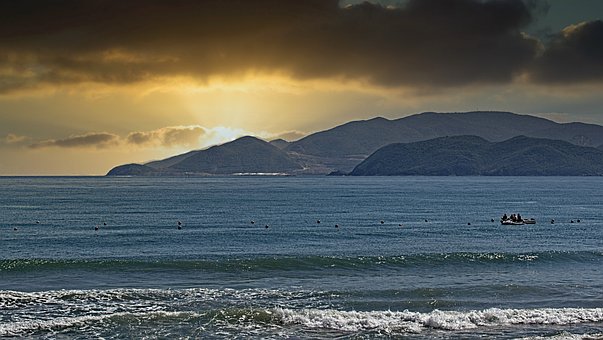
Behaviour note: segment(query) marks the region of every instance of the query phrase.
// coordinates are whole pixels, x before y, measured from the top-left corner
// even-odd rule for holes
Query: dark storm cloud
[[[557,83],[599,81],[603,80],[603,21],[597,19],[596,21],[586,22],[570,26],[566,28],[556,36],[550,46],[546,49],[541,57],[537,59],[536,64],[532,71],[532,77],[538,82]]]
[[[88,133],[90,134],[79,135],[61,139],[51,139],[38,142],[29,145],[29,147],[35,149],[39,148],[54,147],[70,148],[85,147],[94,147],[101,148],[116,145],[119,141],[119,136],[109,133]]]
[[[343,7],[335,0],[205,0],[86,0],[21,0],[0,2],[0,91],[4,92],[50,84],[75,84],[85,82],[112,84],[128,84],[166,76],[191,76],[202,81],[212,76],[236,76],[249,72],[282,72],[299,79],[340,78],[349,79],[363,79],[382,86],[442,86],[508,82],[531,65],[538,51],[538,42],[523,35],[520,30],[532,21],[532,3],[518,0],[412,0],[399,8],[387,8],[377,4],[366,3]]]

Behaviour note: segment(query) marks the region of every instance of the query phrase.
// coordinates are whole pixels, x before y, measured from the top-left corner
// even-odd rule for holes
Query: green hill
[[[350,175],[455,175],[459,176],[472,175],[533,176],[558,176],[603,175],[603,151],[595,148],[577,146],[564,141],[532,138],[521,136],[500,142],[490,142],[477,136],[455,136],[438,138],[420,142],[391,144],[378,150],[354,168]]]
[[[108,172],[107,176],[146,176],[153,175],[156,170],[148,166],[144,165],[137,164],[131,163],[133,164],[127,164],[115,167]]]

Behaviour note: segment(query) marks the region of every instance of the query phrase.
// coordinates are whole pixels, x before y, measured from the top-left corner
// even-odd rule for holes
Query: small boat
[[[514,221],[510,219],[502,220],[501,218],[501,224],[504,225],[523,225],[524,223],[524,221],[523,220],[519,221]]]
[[[513,214],[509,216],[508,217],[505,213],[500,220],[500,221],[502,225],[517,225],[532,224],[536,224],[536,219],[532,218],[525,219],[520,216],[520,214]]]

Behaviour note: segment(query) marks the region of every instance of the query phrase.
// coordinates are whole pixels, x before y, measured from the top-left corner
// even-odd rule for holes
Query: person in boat
[[[522,218],[520,214],[518,213],[516,218],[518,222],[519,221],[522,221]]]
[[[506,212],[502,217],[503,222],[504,221],[509,219],[507,215],[506,216]]]
[[[511,214],[510,219],[511,221],[515,222],[516,221],[516,217],[515,214]]]

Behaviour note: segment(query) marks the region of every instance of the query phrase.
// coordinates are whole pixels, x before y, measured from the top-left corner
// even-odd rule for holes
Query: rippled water
[[[316,177],[212,177],[204,178],[0,178],[0,337],[72,338],[285,337],[320,338],[345,337],[476,338],[597,338],[603,336],[603,178],[423,177],[380,178]],[[518,213],[537,219],[537,225],[501,226],[497,221],[502,214]]]

